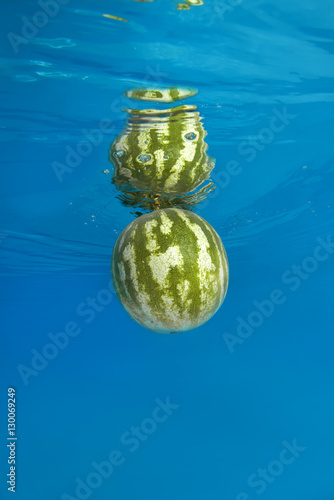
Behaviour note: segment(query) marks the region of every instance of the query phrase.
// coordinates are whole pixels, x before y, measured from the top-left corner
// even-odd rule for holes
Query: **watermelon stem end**
[[[158,201],[158,196],[160,196],[158,193],[154,199],[154,210],[159,210],[160,208],[159,199]]]

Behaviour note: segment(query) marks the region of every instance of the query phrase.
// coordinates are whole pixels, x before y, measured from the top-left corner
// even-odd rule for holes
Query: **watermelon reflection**
[[[156,109],[132,110],[127,110],[128,117],[125,129],[115,140],[111,145],[109,158],[114,167],[114,173],[112,181],[123,194],[121,198],[125,204],[127,200],[131,206],[133,202],[138,202],[142,208],[141,200],[150,203],[159,195],[162,207],[177,206],[187,208],[186,204],[192,206],[202,200],[208,190],[212,189],[212,183],[201,189],[199,194],[190,194],[208,180],[216,161],[206,153],[208,146],[204,139],[207,134],[203,126],[197,107],[193,105],[182,105],[173,108],[161,110]]]

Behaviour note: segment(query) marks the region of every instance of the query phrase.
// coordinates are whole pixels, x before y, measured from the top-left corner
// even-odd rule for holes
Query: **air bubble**
[[[140,162],[144,163],[148,162],[151,158],[151,155],[149,155],[143,154],[139,156],[138,159]]]
[[[187,140],[191,140],[195,139],[196,135],[194,132],[189,132],[191,133],[187,133],[185,136],[185,137]]]
[[[114,151],[114,156],[118,158],[124,155],[124,150],[119,150],[115,152]]]

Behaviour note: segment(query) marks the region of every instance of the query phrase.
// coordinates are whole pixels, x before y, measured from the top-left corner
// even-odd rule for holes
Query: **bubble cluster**
[[[148,162],[151,158],[151,155],[145,154],[141,154],[138,158],[139,161],[143,163],[144,163]]]

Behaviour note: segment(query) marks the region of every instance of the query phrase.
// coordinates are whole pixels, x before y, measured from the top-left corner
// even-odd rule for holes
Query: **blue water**
[[[333,212],[334,155],[333,146],[334,6],[331,0],[249,0],[239,1],[205,0],[204,4],[180,11],[172,0],[143,3],[130,0],[71,1],[56,5],[54,13],[37,32],[26,24],[41,8],[35,1],[1,1],[1,177],[1,390],[1,499],[13,498],[8,489],[7,388],[16,390],[16,500],[64,500],[75,499],[160,500],[330,500],[334,499],[333,462],[334,431],[333,362]],[[207,132],[208,153],[217,159],[212,178],[218,187],[195,211],[213,225],[223,240],[230,262],[230,284],[225,302],[216,315],[202,328],[178,335],[158,335],[133,323],[110,291],[110,255],[118,235],[134,216],[118,201],[108,173],[108,146],[124,126],[127,108],[137,106],[121,95],[133,87],[177,86],[197,88],[199,93],[184,102],[197,105]],[[64,165],[69,146],[75,150],[93,129],[101,130],[102,119],[110,125],[97,145],[59,180],[53,166],[55,161]],[[46,16],[34,19],[42,25]],[[102,16],[117,16],[129,22]]]

